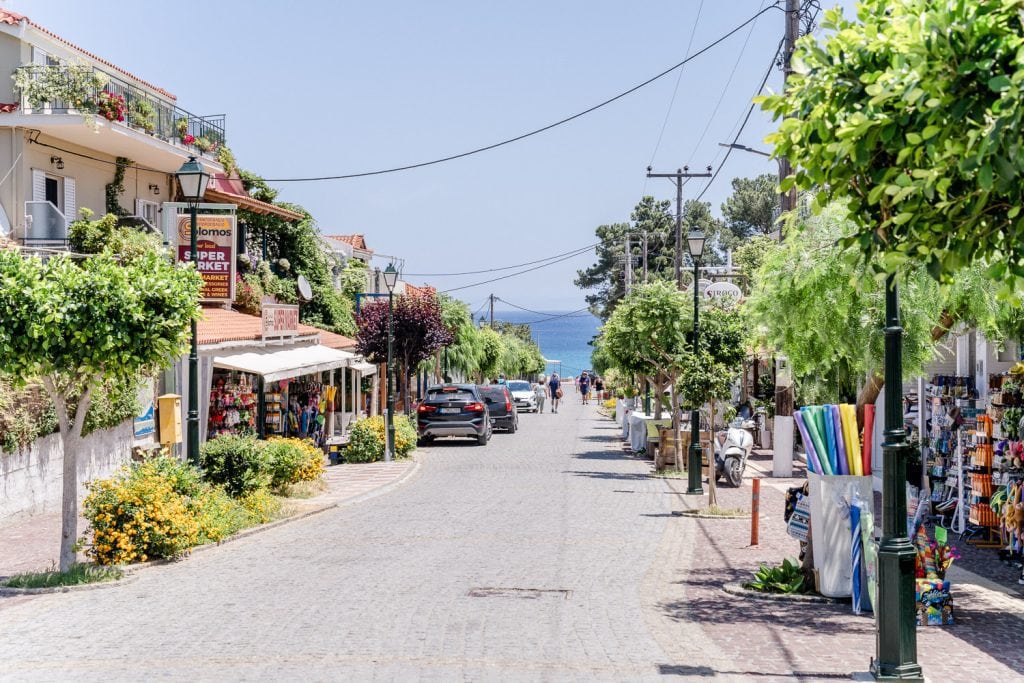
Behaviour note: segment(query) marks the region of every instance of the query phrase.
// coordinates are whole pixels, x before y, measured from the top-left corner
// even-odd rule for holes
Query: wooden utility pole
[[[793,72],[792,65],[792,55],[795,48],[795,43],[800,35],[800,0],[786,0],[785,21],[785,38],[783,60],[784,82],[788,81]],[[795,208],[796,202],[796,191],[795,187],[781,195],[781,208],[783,212],[789,211]],[[792,174],[792,166],[787,157],[780,157],[779,162],[780,172],[780,181]]]
[[[494,305],[495,297],[492,292],[489,296],[489,306],[490,318],[489,325],[491,329],[494,329]]]
[[[642,235],[642,256],[643,278],[643,283],[648,284],[648,236],[645,231]]]
[[[685,179],[697,177],[711,177],[711,166],[708,166],[705,173],[690,173],[687,165],[673,173],[652,173],[652,169],[649,165],[647,172],[647,178],[667,178],[672,179],[676,186],[676,215],[674,264],[677,289],[683,289],[682,274],[682,190]]]
[[[624,277],[625,283],[624,287],[626,297],[630,294],[633,282],[632,262],[631,243],[631,235],[627,231],[625,237],[624,260]]]

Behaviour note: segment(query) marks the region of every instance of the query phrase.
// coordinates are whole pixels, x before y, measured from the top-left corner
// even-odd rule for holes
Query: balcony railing
[[[124,99],[124,121],[115,120],[110,123],[132,127],[189,151],[215,158],[219,148],[225,144],[225,115],[197,116],[126,82],[87,66],[73,65],[44,66],[39,64],[18,67],[15,74],[15,88],[20,91],[22,110],[28,114],[50,114],[75,113],[98,117],[103,116],[98,110],[102,91]]]

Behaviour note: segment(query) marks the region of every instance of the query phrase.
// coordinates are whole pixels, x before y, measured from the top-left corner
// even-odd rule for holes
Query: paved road
[[[611,422],[570,394],[559,414],[522,415],[518,434],[496,433],[487,448],[444,440],[419,451],[423,465],[412,479],[387,494],[198,554],[184,562],[144,571],[136,582],[111,589],[43,596],[0,610],[0,680],[299,680],[617,680],[664,679],[665,674],[702,672],[680,661],[701,637],[680,630],[688,627],[658,614],[659,592],[675,570],[666,569],[685,542],[670,525],[672,500],[664,481],[646,478],[647,462],[622,456]]]

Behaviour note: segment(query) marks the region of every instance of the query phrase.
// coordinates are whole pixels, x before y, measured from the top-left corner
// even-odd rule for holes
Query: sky
[[[449,156],[522,134],[583,110],[647,80],[728,32],[773,0],[646,0],[642,4],[603,0],[522,0],[512,3],[321,0],[222,0],[179,7],[156,2],[86,3],[79,0],[11,0],[3,5],[177,96],[179,106],[196,114],[227,114],[226,138],[241,166],[270,179],[360,173]],[[283,200],[306,206],[325,234],[362,233],[376,253],[399,257],[408,281],[448,290],[524,269],[448,277],[435,274],[485,270],[534,261],[593,244],[597,225],[626,221],[643,194],[674,200],[675,188],[669,179],[645,179],[647,165],[665,173],[687,164],[695,171],[721,162],[724,151],[717,143],[731,141],[783,35],[783,12],[774,9],[709,52],[639,91],[563,126],[489,152],[425,168],[355,179],[307,183],[272,182]],[[573,285],[574,274],[594,261],[592,252],[529,273],[451,292],[475,309],[492,293],[510,303],[539,310],[573,310],[585,306],[584,292]],[[777,172],[775,160],[735,151],[704,197],[718,215],[732,178]],[[761,149],[775,124],[756,109],[738,142]],[[685,185],[684,197],[694,198],[707,182],[698,178]],[[772,68],[768,88],[781,88],[782,71]]]

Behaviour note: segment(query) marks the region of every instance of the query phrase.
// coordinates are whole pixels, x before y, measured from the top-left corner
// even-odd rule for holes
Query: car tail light
[[[464,410],[467,412],[479,412],[481,413],[485,411],[485,407],[482,403],[476,402],[467,405]]]
[[[437,411],[437,408],[435,406],[422,404],[418,408],[418,412],[422,414],[423,413],[432,413]]]
[[[506,401],[505,403],[507,413],[512,411],[512,403],[510,399],[511,398],[506,397]]]

